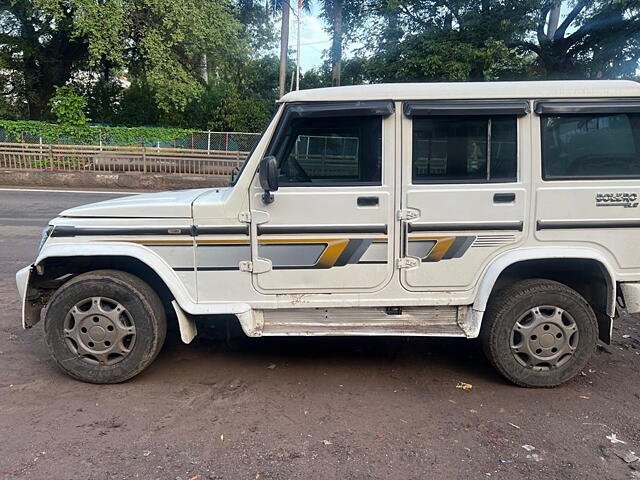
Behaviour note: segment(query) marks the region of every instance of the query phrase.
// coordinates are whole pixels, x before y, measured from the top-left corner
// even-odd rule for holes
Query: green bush
[[[85,113],[87,107],[87,103],[86,99],[78,95],[74,87],[68,86],[61,87],[55,86],[55,95],[51,98],[49,102],[52,112],[55,116],[58,123],[62,125],[77,127],[86,125],[88,120]]]
[[[97,145],[101,143],[105,145],[139,145],[156,146],[158,142],[163,146],[173,146],[174,142],[189,136],[196,132],[196,130],[175,128],[147,127],[127,127],[93,126],[85,125],[81,126],[63,125],[34,121],[20,121],[0,120],[0,130],[5,130],[7,137],[3,141],[23,141],[23,136],[41,137],[43,143],[87,144],[92,145]]]

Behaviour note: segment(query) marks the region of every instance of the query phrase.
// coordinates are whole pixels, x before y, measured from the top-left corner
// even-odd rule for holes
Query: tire
[[[563,284],[554,281],[539,279],[531,279],[518,282],[499,291],[491,300],[486,311],[480,337],[482,347],[490,363],[507,379],[517,385],[525,387],[552,387],[562,384],[577,375],[586,365],[595,350],[598,334],[596,317],[591,307],[580,294]]]
[[[46,310],[44,328],[46,343],[55,362],[66,373],[76,379],[89,383],[106,384],[123,382],[135,376],[153,362],[163,345],[166,335],[166,316],[162,303],[156,292],[146,283],[139,278],[126,272],[114,270],[95,270],[78,276],[67,282],[56,291]]]

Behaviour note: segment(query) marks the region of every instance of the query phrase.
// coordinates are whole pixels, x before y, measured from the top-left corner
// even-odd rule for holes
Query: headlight
[[[42,230],[40,243],[38,249],[38,253],[41,251],[48,238],[52,232],[54,227],[51,225],[49,225]]]

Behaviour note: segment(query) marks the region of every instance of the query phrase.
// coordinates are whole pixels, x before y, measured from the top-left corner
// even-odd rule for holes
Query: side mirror
[[[259,170],[259,176],[260,184],[264,191],[263,198],[264,203],[268,204],[273,202],[273,195],[269,192],[278,191],[278,178],[277,161],[274,156],[268,156],[261,159]]]
[[[231,183],[235,182],[237,178],[240,171],[241,170],[237,167],[235,167],[232,169],[231,176]]]

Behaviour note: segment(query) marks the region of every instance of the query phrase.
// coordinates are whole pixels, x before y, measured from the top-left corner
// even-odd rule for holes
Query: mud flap
[[[179,327],[180,332],[182,341],[186,344],[188,344],[196,337],[197,333],[197,327],[194,319],[186,314],[174,299],[171,303],[174,308],[176,315],[178,319]]]
[[[613,324],[613,318],[605,313],[599,313],[596,315],[598,326],[598,336],[600,341],[608,345],[611,344]]]

